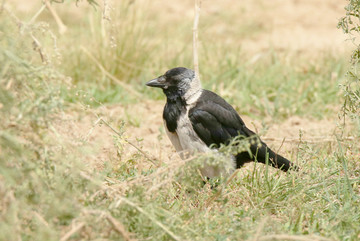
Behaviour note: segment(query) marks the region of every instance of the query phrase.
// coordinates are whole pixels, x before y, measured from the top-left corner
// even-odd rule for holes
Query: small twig
[[[168,228],[163,224],[148,213],[143,209],[129,200],[123,197],[120,199],[130,206],[134,207],[135,209],[147,217],[158,226],[166,232],[169,236],[175,240],[182,240],[181,238],[176,235]]]
[[[284,137],[279,148],[278,148],[277,152],[278,154],[283,145],[285,141],[285,137]]]
[[[146,159],[147,159],[153,164],[157,167],[159,167],[159,164],[158,164],[153,161],[157,161],[157,159],[151,157],[137,146],[126,138],[124,138],[120,132],[119,132],[114,128],[106,121],[104,119],[100,118],[99,120],[107,126],[115,133],[120,137],[127,143],[133,147],[137,150],[142,154],[143,154]]]
[[[201,4],[201,0],[195,0],[195,14],[193,26],[193,53],[194,69],[198,79],[200,80],[199,69],[198,50],[198,27],[200,14]]]
[[[37,218],[44,226],[49,227],[49,225],[47,221],[38,213],[35,211],[32,212]]]
[[[109,4],[108,0],[104,0],[103,2],[104,6],[103,5],[102,19],[106,20],[110,22],[111,20],[110,13],[112,9],[111,5]]]
[[[106,218],[111,224],[116,232],[120,234],[126,241],[130,241],[135,240],[131,238],[131,233],[128,232],[125,228],[122,223],[121,223],[112,216],[110,214],[106,214]]]
[[[278,164],[277,160],[277,157],[280,150],[284,143],[285,139],[285,137],[284,137],[280,146],[275,154],[275,160],[274,160],[277,167],[277,162]]]
[[[77,226],[72,227],[72,229],[63,236],[60,240],[60,241],[64,241],[68,240],[71,236],[77,232],[85,226],[85,223],[82,222],[76,225]]]
[[[65,33],[67,29],[67,28],[62,21],[56,12],[52,7],[49,1],[48,0],[44,0],[44,2],[46,6],[50,12],[58,26],[59,30],[59,32],[61,35]]]
[[[147,193],[151,193],[155,190],[159,189],[162,186],[168,183],[172,182],[174,181],[170,178],[167,178],[165,179],[161,182],[155,185],[153,185],[145,192]]]
[[[2,9],[3,10],[5,10],[16,23],[20,29],[23,25],[23,22],[6,6],[8,5],[3,4]]]
[[[298,139],[293,138],[287,139],[278,138],[266,137],[262,137],[261,139],[265,141],[273,141],[280,142],[280,141],[284,143],[285,142],[293,142],[297,143],[301,142],[316,143],[333,142],[350,140],[354,140],[358,137],[349,137],[341,138],[340,140],[336,139],[332,139],[328,137],[317,137],[305,139],[304,138]]]
[[[35,15],[34,15],[28,23],[28,24],[32,24],[43,11],[46,7],[46,6],[44,3]]]
[[[96,58],[84,47],[82,46],[80,47],[84,52],[98,67],[103,73],[105,75],[113,81],[120,85],[125,89],[130,92],[134,95],[138,97],[142,97],[142,96],[139,92],[135,91],[132,87],[121,81],[114,76],[106,70]]]
[[[115,231],[121,235],[126,241],[134,241],[137,240],[131,237],[133,234],[127,230],[121,222],[120,222],[109,213],[105,211],[99,210],[85,210],[85,213],[96,215],[101,219],[105,218],[111,224]]]
[[[170,177],[174,170],[178,170],[181,166],[183,166],[187,163],[194,160],[194,159],[198,158],[198,155],[194,155],[189,158],[184,160],[179,158],[178,160],[172,160],[172,162],[165,166],[159,167],[156,171],[151,174],[147,176],[142,176],[136,177],[128,181],[121,183],[113,185],[109,188],[118,190],[116,189],[123,187],[128,187],[137,184],[146,182],[147,183],[152,182],[150,183],[154,183],[153,180],[164,174],[169,175],[170,175]],[[155,187],[159,189],[160,186]],[[167,178],[171,180],[171,177]],[[166,181],[163,185],[167,183]]]
[[[254,237],[253,240],[255,241],[259,241],[259,238],[262,231],[265,225],[265,224],[268,220],[268,218],[266,217],[264,218],[263,218],[259,224]]]
[[[302,235],[304,236],[298,235],[294,235],[280,234],[277,234],[273,235],[268,235],[260,237],[258,240],[262,241],[271,240],[285,240],[304,241],[331,241],[334,239],[330,239],[323,237],[312,235]]]
[[[40,41],[35,37],[31,31],[30,32],[30,36],[33,40],[33,45],[34,51],[35,51],[39,52],[41,59],[43,63],[47,63],[47,59],[46,56],[43,51]],[[24,25],[25,26],[27,26],[27,24],[25,24],[12,12],[10,10],[7,6],[3,6],[2,9],[4,9],[16,23],[20,29],[20,33],[22,33]],[[28,24],[31,24],[36,18],[40,13],[42,11],[42,7],[35,16],[32,18]]]
[[[207,208],[214,200],[220,196],[225,186],[229,186],[228,185],[232,179],[236,176],[239,170],[240,169],[236,169],[232,174],[227,180],[225,184],[226,185],[224,185],[211,197],[206,201],[205,207]]]
[[[90,130],[88,132],[84,138],[81,139],[84,141],[88,141],[94,130],[97,125],[102,122],[102,118],[100,117],[98,117],[98,118],[92,126]]]
[[[30,35],[33,40],[33,45],[34,51],[38,51],[40,56],[43,63],[47,63],[47,59],[42,50],[42,48],[41,43],[36,39],[38,38],[35,38],[31,32]]]

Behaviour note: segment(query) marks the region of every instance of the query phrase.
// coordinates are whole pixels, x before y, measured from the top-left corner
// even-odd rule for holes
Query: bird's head
[[[177,67],[167,71],[165,74],[158,77],[146,83],[147,86],[151,87],[155,87],[163,89],[164,93],[168,96],[172,94],[176,93],[182,96],[185,96],[191,92],[197,91],[197,89],[201,88],[200,84],[197,78],[195,78],[195,72],[190,69],[182,67]]]

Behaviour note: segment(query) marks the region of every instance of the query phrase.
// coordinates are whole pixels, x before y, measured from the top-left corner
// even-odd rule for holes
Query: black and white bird
[[[201,88],[201,84],[194,71],[190,69],[182,67],[178,67],[169,70],[164,74],[146,83],[147,86],[161,88],[166,96],[167,100],[163,113],[164,124],[168,136],[175,148],[177,152],[207,152],[212,150],[222,144],[227,144],[232,139],[238,136],[247,137],[257,136],[254,132],[247,128],[245,124],[233,107],[222,98],[213,92]],[[285,171],[292,169],[297,169],[289,160],[274,152],[264,143],[260,139],[260,142],[252,143],[250,146],[251,153],[247,152],[241,152],[229,159],[230,169],[225,171],[210,165],[205,165],[201,171],[203,175],[209,178],[227,174],[236,168],[241,168],[246,162],[256,161],[267,164]]]

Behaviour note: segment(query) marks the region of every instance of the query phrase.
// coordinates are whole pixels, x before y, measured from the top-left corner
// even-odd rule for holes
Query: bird
[[[251,138],[257,138],[258,141],[250,141],[250,151],[243,151],[234,154],[227,160],[229,168],[219,167],[209,164],[205,164],[200,173],[207,178],[212,178],[230,174],[236,169],[240,168],[246,163],[253,161],[268,164],[285,172],[292,169],[297,171],[298,167],[284,157],[276,153],[272,150],[258,137],[256,133],[249,129],[234,108],[220,96],[213,92],[202,88],[201,83],[194,70],[183,67],[176,67],[169,70],[164,74],[147,82],[145,86],[163,89],[162,90],[166,97],[166,103],[163,112],[164,127],[169,138],[178,153],[184,160],[187,155],[181,155],[181,153],[207,152],[211,151],[218,152],[219,147],[230,143],[235,138],[240,137],[240,139]]]

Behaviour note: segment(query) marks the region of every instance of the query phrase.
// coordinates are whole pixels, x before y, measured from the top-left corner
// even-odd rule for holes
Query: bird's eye
[[[164,76],[160,76],[158,79],[158,82],[163,83],[167,80],[166,79]]]

